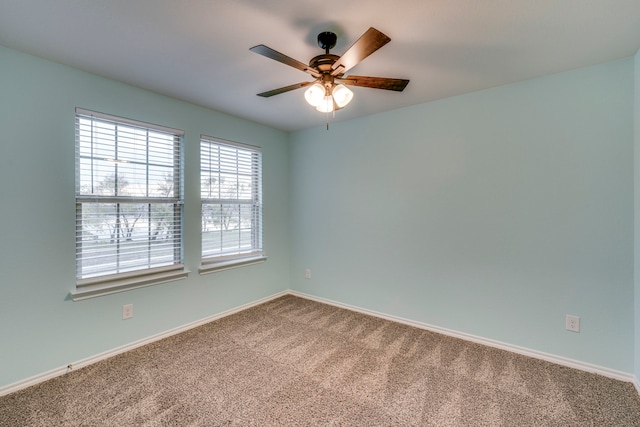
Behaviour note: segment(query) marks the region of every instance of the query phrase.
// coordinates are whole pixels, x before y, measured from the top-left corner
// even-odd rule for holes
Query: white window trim
[[[73,301],[77,301],[126,291],[184,279],[191,273],[186,269],[183,263],[166,266],[134,271],[126,273],[121,273],[81,279],[77,279],[75,290],[70,292],[69,296]],[[184,131],[154,124],[147,123],[139,121],[79,108],[75,108],[76,115],[87,115],[136,126],[149,127],[166,132],[172,133],[184,137]]]
[[[136,120],[113,115],[109,114],[81,108],[77,107],[75,110],[77,116],[78,115],[93,116],[107,120],[131,125],[141,127],[153,127],[153,129],[168,133],[172,133],[177,135],[184,136],[185,132],[182,130],[172,128],[164,126]]]
[[[175,281],[186,278],[190,272],[184,269],[184,264],[177,264],[172,266],[155,268],[139,272],[123,273],[78,280],[76,282],[76,290],[70,293],[72,301],[80,301],[86,299],[140,288]]]
[[[200,275],[203,275],[225,270],[232,269],[265,262],[267,259],[266,255],[262,254],[258,255],[254,252],[251,256],[243,257],[236,255],[225,257],[221,257],[202,259],[202,263],[198,270]]]
[[[264,246],[260,251],[256,250],[242,254],[233,254],[211,257],[207,257],[201,258],[201,264],[198,270],[199,274],[203,275],[226,270],[262,263],[266,261],[267,257],[264,251]],[[200,141],[204,140],[207,141],[249,150],[262,152],[262,148],[257,146],[227,140],[202,134],[200,137]],[[260,225],[261,231],[264,226],[262,221]]]

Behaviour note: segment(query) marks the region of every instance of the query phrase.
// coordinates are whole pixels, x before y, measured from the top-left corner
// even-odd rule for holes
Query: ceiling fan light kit
[[[333,98],[336,104],[340,108],[342,108],[351,102],[353,95],[352,91],[342,84],[338,84],[333,87],[332,94]]]
[[[327,113],[331,112],[335,110],[333,98],[330,96],[324,96],[321,102],[316,106],[316,110],[323,113]]]
[[[402,92],[410,80],[390,78],[361,76],[345,76],[346,72],[374,52],[389,42],[390,38],[374,28],[369,28],[341,57],[328,53],[335,46],[337,39],[336,33],[328,32],[323,32],[318,35],[318,45],[325,50],[324,54],[312,58],[308,65],[287,56],[264,45],[254,46],[249,50],[303,71],[315,78],[314,82],[303,82],[257,94],[262,97],[268,97],[309,86],[305,93],[306,102],[321,112],[326,113],[343,108],[353,99],[354,94],[346,85],[398,91]]]
[[[319,83],[315,83],[308,88],[305,92],[305,99],[311,106],[316,107],[321,103],[326,94],[326,90],[324,86]]]
[[[353,98],[353,92],[342,84],[334,84],[332,90],[330,87],[326,87],[319,83],[313,83],[305,92],[305,98],[307,102],[321,112],[331,112],[338,109],[344,108]]]

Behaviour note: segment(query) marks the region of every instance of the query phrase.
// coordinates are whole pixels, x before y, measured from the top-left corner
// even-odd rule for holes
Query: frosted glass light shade
[[[325,95],[325,89],[323,85],[319,83],[316,83],[311,86],[305,91],[305,98],[308,103],[312,106],[316,107],[322,102]]]
[[[342,108],[348,104],[352,100],[353,96],[353,92],[345,86],[340,83],[333,88],[332,93],[333,97],[338,108]]]
[[[334,109],[334,100],[332,96],[328,95],[324,96],[322,100],[316,107],[317,110],[324,113],[332,112]]]

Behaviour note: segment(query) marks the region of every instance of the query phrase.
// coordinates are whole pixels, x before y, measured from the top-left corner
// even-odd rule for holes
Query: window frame
[[[200,275],[265,262],[267,259],[264,248],[264,240],[263,235],[264,229],[262,179],[262,148],[254,145],[245,144],[205,135],[200,136],[200,191],[201,207],[200,211],[201,235],[201,246],[200,250],[201,262],[199,269]],[[208,144],[209,153],[214,147],[223,147],[229,150],[238,150],[251,155],[251,199],[242,198],[238,196],[234,198],[225,198],[220,195],[216,197],[203,197],[203,182],[204,178],[203,174],[206,170],[210,174],[214,171],[212,163],[204,164],[203,157],[203,144]],[[242,251],[239,246],[237,252],[223,251],[217,255],[205,254],[204,209],[206,205],[251,205],[251,249]],[[236,176],[240,176],[239,167],[237,163],[235,169]],[[220,168],[220,159],[218,165],[218,173],[221,173]]]
[[[75,193],[76,215],[76,286],[70,297],[75,301],[158,284],[186,278],[190,272],[185,270],[184,259],[184,131],[80,108],[75,108],[75,122],[76,134],[75,138],[76,188]],[[102,203],[115,204],[119,222],[120,208],[125,204],[145,205],[148,209],[148,223],[152,217],[153,206],[172,205],[171,221],[170,225],[172,235],[170,243],[173,248],[172,260],[165,265],[153,258],[151,244],[153,239],[150,230],[146,241],[147,264],[146,268],[139,262],[135,268],[122,271],[119,264],[122,262],[119,251],[115,254],[117,267],[112,272],[106,271],[90,274],[82,273],[81,265],[83,258],[83,206],[93,205],[99,208]],[[116,133],[112,141],[107,138],[106,147],[111,143],[115,151],[122,139],[117,133],[118,125],[146,131],[145,148],[145,161],[133,162],[147,170],[145,184],[147,191],[144,196],[116,194],[106,196],[83,193],[81,189],[81,159],[89,158],[92,162],[98,157],[92,152],[88,157],[81,154],[80,121],[83,119],[115,125]],[[149,159],[151,141],[148,134],[156,132],[170,135],[173,139],[171,174],[173,179],[172,196],[152,196],[149,192],[149,171],[155,164]],[[114,158],[115,182],[116,187],[119,180],[117,162]],[[89,175],[94,179],[96,172],[92,169]]]

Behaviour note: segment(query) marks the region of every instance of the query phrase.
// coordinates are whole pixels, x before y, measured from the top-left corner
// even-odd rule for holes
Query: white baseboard
[[[291,290],[287,290],[237,307],[148,337],[113,349],[34,376],[8,385],[0,388],[0,396],[6,395],[64,374],[136,348],[188,330],[253,307],[288,294],[365,314],[453,337],[547,361],[561,365],[601,375],[626,382],[632,382],[640,396],[640,381],[635,375],[566,358],[501,342],[451,330],[382,313]]]
[[[288,291],[284,291],[237,307],[169,330],[151,336],[107,351],[69,364],[66,366],[60,367],[8,385],[0,388],[0,396],[6,395],[64,374],[76,369],[81,368],[142,346],[185,331],[219,319],[225,317],[288,294]]]
[[[289,291],[289,294],[361,313],[430,331],[457,338],[500,349],[530,357],[543,360],[564,366],[601,375],[607,377],[627,382],[632,382],[640,395],[640,385],[638,379],[635,375],[575,360],[514,345],[452,330],[406,319],[346,304],[296,291]]]

